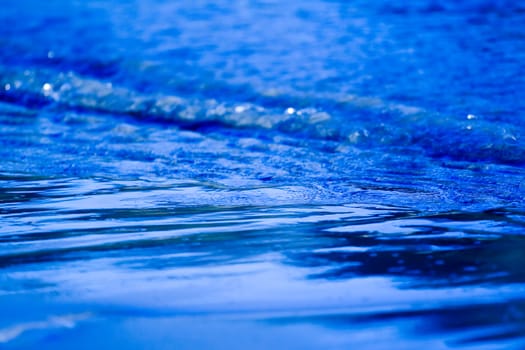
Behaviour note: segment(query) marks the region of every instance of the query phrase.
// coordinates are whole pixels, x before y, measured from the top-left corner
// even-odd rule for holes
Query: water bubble
[[[52,87],[52,85],[48,83],[43,84],[43,88],[42,86],[43,91],[47,92],[51,91]]]
[[[361,135],[360,135],[359,131],[356,131],[348,135],[348,141],[352,143],[357,143]]]
[[[59,90],[62,92],[70,90],[73,87],[68,83],[66,83],[61,85]]]
[[[285,114],[293,114],[295,113],[295,109],[291,107],[290,107],[288,108],[287,108],[285,112],[287,113]]]
[[[244,106],[236,106],[234,109],[234,110],[236,113],[240,113],[244,112],[247,108]]]
[[[7,91],[9,91],[11,89],[11,85],[8,83],[7,82],[4,86],[4,90]]]
[[[468,114],[466,118],[469,120],[472,120],[477,118],[476,116],[472,114]]]

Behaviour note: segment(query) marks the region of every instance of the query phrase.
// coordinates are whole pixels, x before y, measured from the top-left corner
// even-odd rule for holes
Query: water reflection
[[[423,286],[430,285],[434,287],[456,285],[494,283],[522,283],[525,276],[519,267],[520,255],[525,243],[523,234],[524,222],[507,217],[512,213],[501,210],[470,214],[458,213],[443,214],[424,217],[420,216],[389,221],[382,221],[378,227],[368,223],[360,223],[347,227],[338,227],[322,231],[322,235],[331,239],[335,244],[330,247],[305,256],[298,256],[297,260],[309,262],[310,266],[335,266],[330,271],[323,273],[318,277],[339,278],[356,275],[378,275],[411,276]],[[348,261],[356,261],[360,263],[348,268],[339,267]],[[524,215],[518,212],[513,214]]]
[[[505,1],[421,1],[394,6],[383,1],[208,1],[180,2],[161,0],[86,2],[4,0],[0,30],[0,238],[0,344],[13,348],[243,348],[352,348],[399,349],[488,348],[524,348],[525,285],[521,268],[525,219],[525,146],[523,114],[523,6]]]
[[[119,187],[102,182],[62,181],[24,178],[14,175],[2,175],[2,209],[4,224],[0,232],[0,265],[5,274],[0,286],[3,295],[56,293],[61,303],[83,300],[88,309],[75,310],[114,317],[112,308],[119,304],[126,316],[138,307],[148,317],[206,314],[220,317],[240,313],[252,320],[265,320],[269,326],[308,324],[336,329],[379,329],[393,321],[400,334],[411,334],[409,338],[442,336],[450,346],[474,346],[478,343],[512,344],[523,339],[525,322],[524,275],[519,263],[525,244],[523,233],[525,213],[518,209],[501,209],[478,212],[453,212],[425,215],[413,209],[367,205],[325,205],[225,206],[180,204],[193,198],[213,195],[217,189],[203,184],[176,182],[162,185],[145,182],[123,182]],[[178,197],[180,206],[164,201],[168,193]],[[16,178],[16,186],[9,185]]]

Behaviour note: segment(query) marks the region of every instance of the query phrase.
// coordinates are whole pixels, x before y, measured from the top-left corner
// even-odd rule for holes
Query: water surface
[[[400,6],[381,1],[321,1],[298,2],[254,1],[62,1],[6,0],[0,15],[0,153],[0,345],[8,349],[176,348],[399,349],[519,349],[525,346],[525,275],[522,270],[525,224],[524,58],[525,46],[525,6],[509,1],[413,1]]]

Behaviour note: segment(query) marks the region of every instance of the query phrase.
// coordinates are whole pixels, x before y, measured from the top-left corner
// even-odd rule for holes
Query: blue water
[[[290,1],[192,1],[142,0],[127,1],[3,0],[0,15],[0,325],[0,347],[8,349],[227,349],[448,349],[525,349],[525,255],[525,6],[516,1],[409,1],[402,5],[380,0],[347,2],[334,0]]]

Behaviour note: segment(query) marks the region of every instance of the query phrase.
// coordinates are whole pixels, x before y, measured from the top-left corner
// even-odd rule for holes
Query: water
[[[524,55],[525,51],[525,6],[512,1],[414,1],[400,6],[384,1],[213,1],[174,2],[162,0],[111,1],[5,0],[0,15],[0,238],[0,346],[7,349],[178,348],[399,349],[520,349],[525,347],[525,276],[522,269],[525,225]]]

